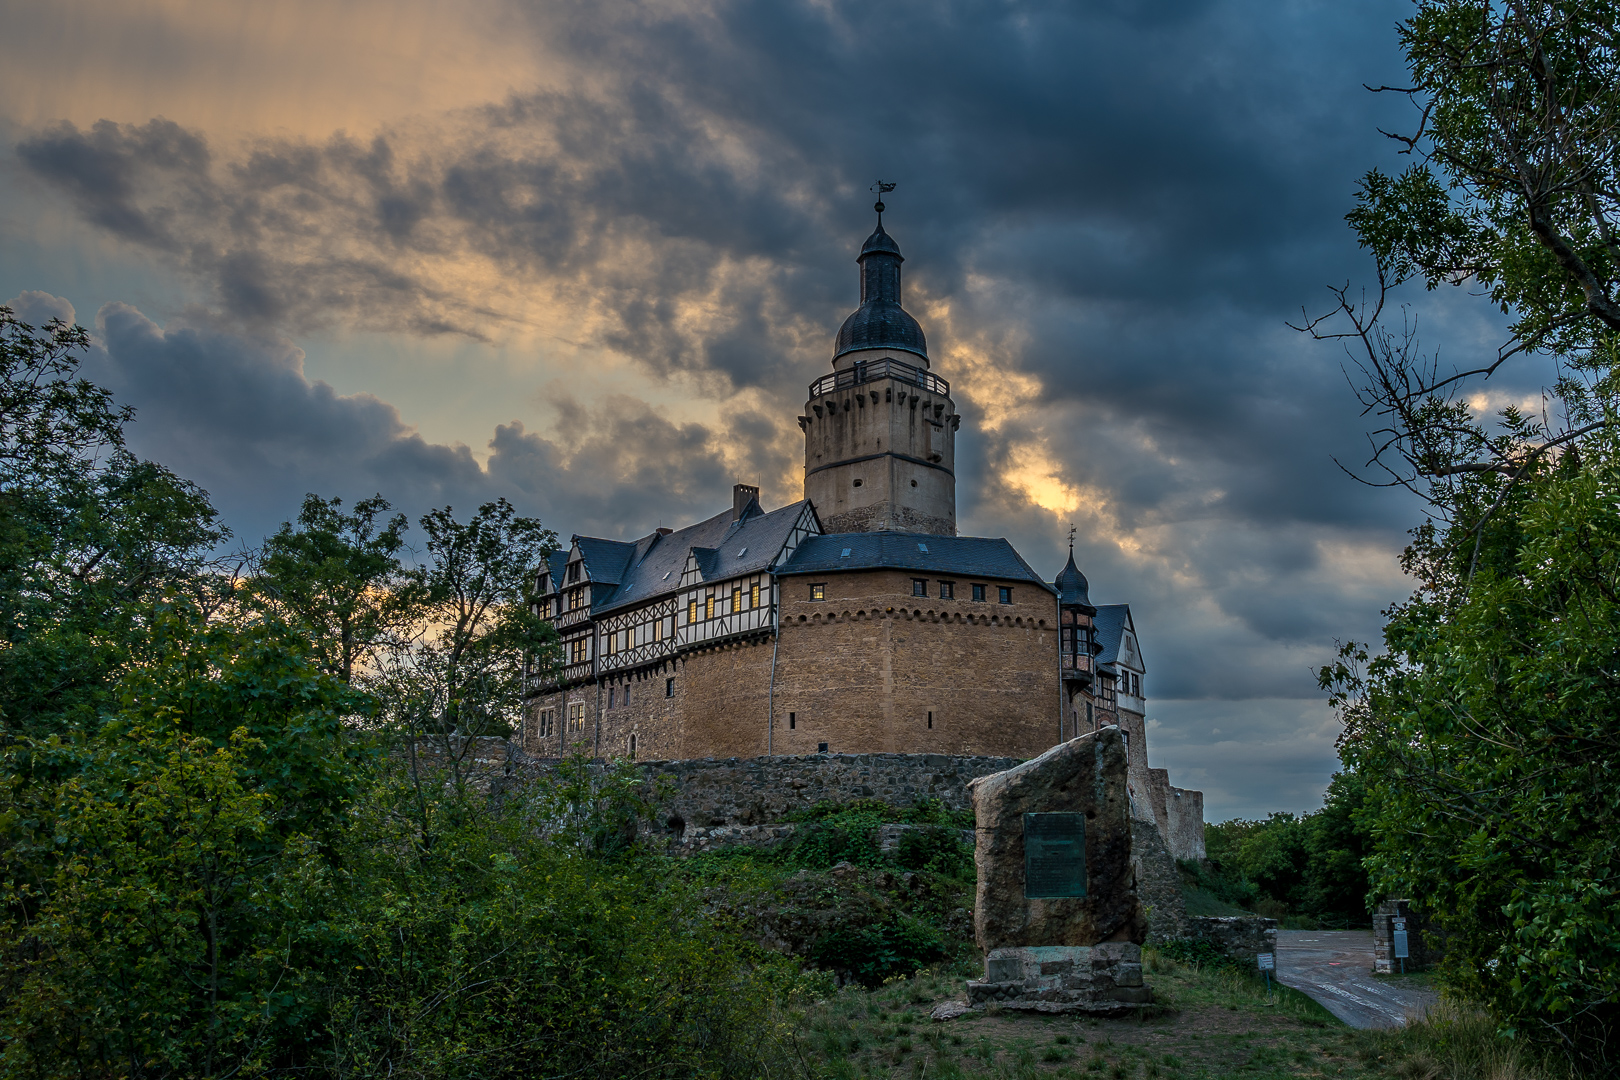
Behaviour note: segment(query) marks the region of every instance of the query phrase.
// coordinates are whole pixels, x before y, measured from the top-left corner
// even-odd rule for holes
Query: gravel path
[[[1356,1028],[1401,1027],[1410,1016],[1420,1015],[1438,999],[1433,992],[1398,979],[1372,975],[1373,939],[1370,931],[1278,931],[1276,979],[1283,984],[1307,994],[1347,1024]]]

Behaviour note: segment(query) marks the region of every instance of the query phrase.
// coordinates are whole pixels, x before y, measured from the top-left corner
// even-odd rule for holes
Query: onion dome
[[[1054,584],[1059,593],[1060,604],[1081,607],[1087,614],[1096,615],[1096,609],[1090,602],[1088,593],[1089,587],[1087,580],[1074,563],[1072,546],[1067,564],[1057,577]]]
[[[857,261],[861,266],[861,306],[845,320],[837,335],[834,359],[848,352],[870,349],[888,349],[913,353],[927,360],[926,339],[917,321],[901,307],[901,275],[900,264],[904,261],[897,244],[884,230],[880,220],[876,229],[865,242]]]

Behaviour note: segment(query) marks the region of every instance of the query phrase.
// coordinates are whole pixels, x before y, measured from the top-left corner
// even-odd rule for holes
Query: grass
[[[803,1017],[804,1044],[816,1075],[843,1080],[874,1078],[1033,1080],[1048,1077],[1085,1080],[1289,1080],[1296,1077],[1395,1078],[1402,1080],[1578,1080],[1558,1063],[1544,1061],[1497,1037],[1488,1018],[1465,1009],[1444,1005],[1425,1022],[1390,1031],[1349,1030],[1311,999],[1286,988],[1276,988],[1269,1006],[1263,984],[1243,973],[1209,971],[1174,962],[1146,949],[1147,982],[1155,989],[1160,1008],[1141,1019],[1111,1021],[988,1010],[940,1024],[927,1016],[935,1002],[960,998],[967,967],[893,980],[876,990],[845,988],[808,1009]]]
[[[1212,892],[1206,888],[1182,884],[1182,894],[1187,916],[1237,916],[1252,915],[1253,913],[1220,899]]]

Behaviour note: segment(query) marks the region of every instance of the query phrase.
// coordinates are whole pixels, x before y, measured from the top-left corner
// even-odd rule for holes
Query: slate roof
[[[806,503],[799,501],[767,513],[762,511],[756,501],[750,501],[740,520],[734,520],[730,509],[706,520],[668,534],[655,533],[630,543],[575,536],[593,582],[607,582],[617,587],[606,597],[593,604],[593,614],[601,614],[678,591],[689,552],[696,551],[699,567],[706,581],[768,570],[790,534]]]
[[[1085,609],[1094,609],[1090,602],[1088,581],[1075,564],[1071,547],[1067,563],[1056,579],[1054,583],[1062,603],[1076,605]]]
[[[1114,665],[1118,660],[1124,632],[1129,618],[1129,606],[1124,604],[1098,606],[1094,622],[1097,640],[1102,647],[1102,651],[1097,658],[1098,665]]]
[[[1056,591],[1021,558],[1006,538],[952,537],[918,533],[871,532],[867,533],[826,534],[805,539],[777,572],[788,575],[885,568],[915,570],[958,577],[977,577],[1026,582],[1052,593]]]
[[[846,319],[839,329],[835,342],[834,359],[848,352],[871,349],[891,349],[910,352],[928,359],[926,338],[919,324],[901,305],[901,264],[904,260],[897,244],[884,230],[880,222],[872,235],[867,239],[857,260],[862,266],[862,303]]]

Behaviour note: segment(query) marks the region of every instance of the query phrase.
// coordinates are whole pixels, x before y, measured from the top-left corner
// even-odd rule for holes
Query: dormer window
[[[567,583],[573,583],[580,580],[581,568],[581,562],[576,561],[569,564],[567,572]]]

